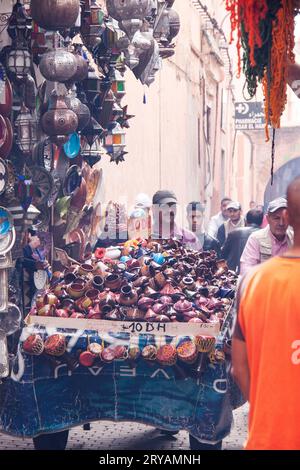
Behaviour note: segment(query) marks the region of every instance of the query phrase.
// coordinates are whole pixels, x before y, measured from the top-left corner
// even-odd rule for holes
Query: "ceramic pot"
[[[162,272],[159,272],[155,274],[154,279],[157,285],[160,289],[162,289],[166,283],[166,278]]]
[[[153,304],[152,307],[151,307],[155,314],[161,314],[168,309],[168,305],[160,303],[161,302],[157,302]]]
[[[215,343],[216,342],[215,337],[202,335],[199,335],[195,337],[195,342],[198,352],[203,353],[207,353],[214,349]]]
[[[69,314],[67,310],[63,309],[56,309],[55,312],[55,316],[61,318],[69,318]]]
[[[94,266],[93,268],[92,264],[86,263],[84,263],[79,266],[79,270],[78,271],[80,275],[85,276],[89,275],[90,274],[94,271]]]
[[[94,288],[92,289],[87,290],[85,295],[93,301],[94,301],[98,298],[99,292],[97,289]]]
[[[186,340],[188,341],[183,341],[177,348],[177,353],[178,359],[179,359],[183,362],[190,364],[192,364],[196,362],[198,354],[197,348],[195,343],[192,341]]]
[[[178,301],[174,304],[174,308],[176,312],[181,313],[187,312],[191,310],[192,308],[192,303],[184,299],[186,298],[182,297],[181,297],[179,301]]]
[[[74,299],[78,299],[82,297],[83,296],[86,289],[86,286],[80,283],[73,283],[67,287],[67,292],[70,296],[70,297]]]
[[[100,344],[95,342],[88,344],[87,350],[93,354],[95,356],[99,358],[103,350],[103,346]]]
[[[126,360],[128,357],[128,349],[126,346],[122,345],[118,345],[114,347],[113,348],[115,359],[116,360]]]
[[[86,367],[90,367],[94,364],[96,357],[92,352],[88,351],[85,351],[81,353],[79,357],[79,362],[82,366]]]
[[[73,272],[69,272],[64,275],[64,282],[67,284],[71,284],[76,280],[76,276]]]
[[[103,278],[99,275],[95,275],[92,282],[93,287],[99,291],[103,291],[104,286],[104,282]]]
[[[99,294],[100,309],[106,305],[109,305],[113,307],[115,306],[116,300],[115,296],[107,287],[103,292]]]
[[[75,304],[74,300],[70,298],[66,298],[61,301],[61,308],[66,309],[70,310],[69,311],[73,308],[74,308]]]
[[[104,348],[101,354],[101,360],[106,363],[110,363],[114,361],[115,357],[114,350],[112,347],[107,347],[109,348]]]
[[[166,345],[164,345],[158,349],[156,358],[158,362],[162,365],[167,366],[174,366],[177,360],[177,353],[175,347],[169,344]]]
[[[141,321],[144,319],[145,313],[141,311],[137,308],[125,308],[127,309],[123,309],[122,313],[125,314],[125,320],[128,321]]]
[[[59,334],[56,334],[49,336],[44,343],[45,350],[45,354],[46,353],[52,356],[61,356],[65,353],[66,349],[66,343],[65,338],[63,335]]]
[[[45,305],[39,309],[38,310],[38,316],[48,316],[52,317],[55,316],[55,306],[53,305]]]
[[[148,322],[152,322],[156,320],[156,316],[157,316],[154,311],[150,308],[149,308],[146,313],[144,319],[144,320]]]
[[[28,354],[38,356],[42,354],[44,350],[44,344],[42,339],[40,335],[36,334],[31,334],[23,343],[23,350]]]
[[[142,355],[143,359],[147,360],[152,361],[156,360],[157,354],[157,348],[153,345],[148,345],[144,347],[142,351]]]
[[[106,320],[116,321],[121,320],[121,316],[118,310],[119,309],[114,308],[110,306],[107,305],[103,307],[102,312],[103,318]]]
[[[108,288],[114,292],[118,290],[120,287],[122,282],[121,277],[117,274],[109,274],[105,279],[105,287]]]
[[[176,289],[173,287],[172,282],[172,281],[167,279],[165,284],[163,288],[160,291],[161,294],[164,295],[171,295],[175,293],[176,293]]]
[[[156,317],[154,321],[156,322],[163,323],[168,323],[170,322],[170,318],[167,315],[161,314],[157,315],[156,316]]]
[[[122,305],[128,306],[137,303],[138,299],[138,296],[135,290],[131,286],[127,285],[126,285],[122,287],[121,288],[121,292],[119,298],[119,303]]]
[[[138,306],[140,310],[147,311],[155,302],[155,300],[149,297],[141,297],[138,302]]]

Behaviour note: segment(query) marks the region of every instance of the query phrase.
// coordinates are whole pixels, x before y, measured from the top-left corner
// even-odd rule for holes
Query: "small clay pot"
[[[64,282],[67,284],[71,284],[75,281],[76,277],[76,276],[73,272],[69,272],[65,274],[64,278]]]
[[[131,305],[136,304],[138,300],[138,296],[135,290],[129,285],[124,285],[126,286],[121,287],[121,292],[119,298],[119,303],[122,305],[128,306]]]
[[[85,285],[84,285],[80,283],[73,283],[67,287],[67,292],[70,296],[70,297],[74,299],[78,299],[82,297],[84,295],[85,289]]]
[[[155,321],[157,316],[154,311],[150,308],[149,308],[146,313],[144,319],[144,320],[148,322],[152,322]]]
[[[23,350],[28,354],[38,356],[42,354],[44,350],[44,344],[42,339],[40,335],[36,334],[31,334],[23,343]]]
[[[177,353],[175,347],[169,344],[165,345],[164,345],[158,349],[156,358],[159,363],[165,366],[174,366],[177,360]]]
[[[113,348],[115,359],[116,360],[122,360],[122,361],[127,359],[128,357],[128,349],[126,346],[120,345],[118,345],[114,347]]]
[[[79,271],[78,269],[79,274],[85,276],[90,274],[93,273],[94,269],[94,268],[91,264],[87,263],[84,263],[79,266]]]
[[[109,348],[104,348],[101,354],[101,360],[106,363],[112,363],[115,358],[114,349],[111,347],[107,347]]]
[[[44,305],[42,308],[38,309],[37,314],[38,312],[38,316],[47,316],[51,317],[55,316],[55,306],[53,305]]]
[[[156,360],[157,354],[157,348],[153,345],[148,345],[144,347],[142,351],[142,356],[145,360],[154,361]]]
[[[65,338],[63,335],[59,334],[56,334],[49,336],[44,343],[45,350],[45,354],[46,353],[53,356],[61,356],[65,353],[66,349],[66,343]]]
[[[116,321],[121,320],[121,316],[118,310],[119,309],[114,308],[110,306],[107,305],[103,307],[102,312],[103,318],[106,320]]]
[[[97,289],[94,288],[92,289],[87,290],[85,294],[87,298],[91,298],[89,299],[94,300],[98,298],[99,292]]]
[[[198,353],[196,345],[193,341],[187,340],[188,341],[183,341],[177,348],[177,353],[178,357],[181,361],[190,364],[194,364],[197,359]]]
[[[138,306],[140,310],[147,311],[155,302],[155,300],[149,297],[141,297],[138,302]]]
[[[104,288],[104,282],[103,278],[99,275],[95,275],[93,279],[93,280],[92,284],[94,289],[96,289],[101,292]]]
[[[85,351],[81,353],[79,357],[79,362],[82,366],[86,367],[90,367],[94,364],[96,357],[92,352],[88,351]]]
[[[195,337],[195,342],[198,352],[203,353],[207,353],[213,350],[215,345],[216,340],[215,337],[211,336],[201,335],[199,335]]]
[[[105,287],[108,288],[114,292],[118,290],[121,286],[122,281],[120,276],[117,274],[109,274],[105,279]]]

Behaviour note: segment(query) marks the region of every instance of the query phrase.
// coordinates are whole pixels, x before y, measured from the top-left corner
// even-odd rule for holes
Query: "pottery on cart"
[[[83,296],[86,289],[86,286],[80,283],[77,283],[75,282],[73,283],[67,287],[67,292],[70,296],[70,297],[74,299],[78,299],[82,297]]]
[[[92,282],[93,288],[97,289],[99,291],[103,291],[104,287],[104,279],[99,275],[95,275]]]
[[[117,274],[109,274],[105,279],[105,287],[108,288],[114,292],[118,290],[121,287],[122,281],[121,277]]]
[[[131,305],[136,304],[138,300],[138,296],[136,290],[129,285],[124,285],[126,286],[121,287],[121,292],[119,296],[119,304],[127,306]]]

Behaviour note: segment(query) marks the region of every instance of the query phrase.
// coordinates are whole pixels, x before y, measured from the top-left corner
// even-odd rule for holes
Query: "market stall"
[[[22,331],[10,377],[2,388],[2,413],[0,417],[1,427],[5,432],[25,436],[35,436],[41,433],[55,432],[95,420],[136,421],[171,430],[185,429],[194,436],[212,443],[220,441],[229,433],[232,420],[232,409],[240,404],[242,398],[230,379],[230,333],[232,321],[232,304],[237,276],[228,270],[224,261],[218,261],[214,252],[201,253],[186,249],[177,241],[171,240],[161,244],[153,241],[129,242],[124,246],[98,251],[98,256],[80,265],[72,264],[57,276],[48,290],[38,297]]]

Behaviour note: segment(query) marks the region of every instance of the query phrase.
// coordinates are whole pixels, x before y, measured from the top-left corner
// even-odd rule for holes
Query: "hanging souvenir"
[[[43,55],[39,66],[40,71],[44,78],[50,81],[57,82],[65,82],[71,79],[72,76],[74,76],[77,70],[77,61],[74,54],[62,48],[58,48]]]
[[[75,24],[80,11],[80,0],[42,0],[31,0],[31,14],[34,21],[41,27],[47,30],[51,30],[55,31],[59,29],[71,28]]]
[[[9,119],[5,117],[4,116],[2,120],[0,117],[0,140],[1,138],[1,134],[6,136],[5,137],[5,138],[1,146],[1,143],[0,145],[0,157],[3,158],[7,158],[9,155],[11,151],[13,143],[13,129],[11,123]],[[1,128],[2,126],[2,130],[1,132]]]
[[[36,119],[29,111],[24,104],[22,104],[20,112],[15,121],[16,137],[16,143],[20,149],[25,155],[29,155],[37,141],[37,130],[38,124]]]
[[[11,84],[6,74],[5,68],[0,62],[0,97],[1,95],[0,104],[0,114],[4,116],[10,116],[10,115],[12,108],[13,93]]]
[[[38,206],[47,202],[47,200],[50,195],[53,188],[53,182],[52,175],[48,171],[41,167],[37,166],[31,166],[29,170],[34,190],[33,202]]]
[[[49,139],[50,138],[45,138],[35,145],[33,149],[32,158],[36,165],[44,167],[49,173],[52,169],[54,160],[54,156],[56,148],[55,144],[51,143]]]
[[[76,189],[80,187],[82,180],[82,176],[80,168],[76,165],[72,165],[69,169],[66,175],[63,186],[63,192],[65,196],[70,196],[73,194]]]
[[[76,131],[78,124],[78,119],[75,113],[68,108],[65,101],[64,97],[54,94],[51,97],[49,110],[42,116],[42,126],[45,133],[50,136],[51,141],[57,145],[61,145],[68,141],[69,135]]]
[[[69,139],[63,146],[64,152],[67,157],[71,159],[76,158],[78,155],[80,151],[80,139],[78,133],[74,133],[70,135]]]
[[[5,163],[5,161],[0,158],[0,195],[5,191],[7,182],[7,176],[8,178],[7,171],[7,167]]]

